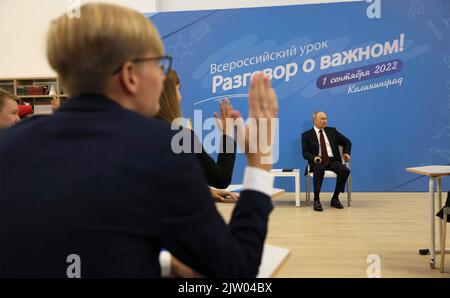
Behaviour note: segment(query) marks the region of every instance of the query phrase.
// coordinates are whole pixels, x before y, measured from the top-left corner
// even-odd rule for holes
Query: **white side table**
[[[272,169],[271,172],[275,177],[294,177],[295,179],[295,203],[296,207],[300,207],[300,195],[301,191],[300,180],[300,174],[299,169],[295,169],[291,172],[283,172],[282,169]]]
[[[441,250],[436,250],[435,245],[435,222],[436,218],[435,213],[435,207],[434,184],[437,177],[438,203],[438,209],[440,210],[442,207],[442,176],[450,176],[450,166],[442,165],[432,165],[430,166],[426,166],[406,168],[406,171],[420,175],[429,176],[429,186],[430,208],[430,250],[430,266],[433,270],[435,267],[435,253],[447,253],[442,246]],[[441,245],[442,243],[442,221],[443,220],[439,219],[439,234]],[[426,250],[424,250],[426,254]]]

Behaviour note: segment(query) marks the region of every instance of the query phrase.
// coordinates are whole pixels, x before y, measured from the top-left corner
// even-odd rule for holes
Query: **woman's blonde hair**
[[[167,122],[172,123],[175,119],[183,117],[182,116],[180,105],[177,95],[177,86],[181,84],[178,75],[174,70],[170,70],[165,79],[163,89],[160,98],[160,110],[156,117],[157,118]]]
[[[160,56],[164,52],[162,43],[156,28],[145,16],[138,12],[121,6],[101,3],[83,5],[80,9],[80,18],[71,18],[67,15],[62,16],[51,23],[47,38],[47,58],[52,68],[57,72],[69,94],[74,95],[85,93],[103,93],[106,89],[106,84],[113,71],[127,61],[153,53]]]

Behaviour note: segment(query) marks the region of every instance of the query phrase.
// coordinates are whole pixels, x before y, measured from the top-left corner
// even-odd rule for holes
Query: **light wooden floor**
[[[367,255],[376,254],[381,257],[381,277],[450,277],[450,255],[446,255],[446,273],[439,273],[440,255],[436,255],[436,269],[432,270],[429,266],[429,256],[421,256],[418,252],[418,248],[429,248],[429,204],[428,193],[352,193],[352,207],[346,208],[346,194],[341,195],[341,201],[346,209],[340,210],[329,207],[330,194],[321,194],[324,212],[313,212],[311,202],[306,203],[302,192],[302,207],[294,207],[294,193],[286,193],[273,199],[275,208],[271,215],[266,243],[277,245],[290,249],[291,253],[276,273],[275,277],[367,277],[366,272],[368,266]],[[219,203],[217,208],[227,221],[230,216],[234,204]],[[450,248],[449,232],[446,247]],[[439,249],[438,236],[436,244]]]

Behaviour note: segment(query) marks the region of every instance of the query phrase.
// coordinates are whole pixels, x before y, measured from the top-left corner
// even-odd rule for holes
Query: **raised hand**
[[[217,125],[222,134],[225,134],[229,136],[232,136],[233,132],[233,122],[229,120],[233,120],[237,118],[238,118],[239,114],[237,111],[233,111],[229,99],[225,99],[225,103],[223,106],[222,101],[222,100],[219,101],[220,117],[219,116],[217,112],[213,113],[216,120]],[[228,121],[228,126],[227,124]]]
[[[278,103],[276,94],[271,85],[269,78],[261,73],[257,73],[252,80],[249,93],[249,122],[246,126],[242,118],[236,121],[238,128],[238,142],[246,154],[249,166],[257,167],[269,171],[272,167],[272,149],[274,122],[278,114]]]

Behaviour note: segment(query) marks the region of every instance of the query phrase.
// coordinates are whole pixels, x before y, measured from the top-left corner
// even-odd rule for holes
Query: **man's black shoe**
[[[322,206],[319,200],[314,200],[314,211],[317,211],[322,212],[323,210]]]
[[[338,209],[343,209],[344,207],[340,202],[338,198],[332,198],[331,201],[331,206]]]

